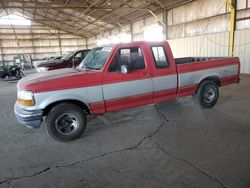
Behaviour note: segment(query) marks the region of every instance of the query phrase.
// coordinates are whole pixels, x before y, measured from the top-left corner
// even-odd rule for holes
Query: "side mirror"
[[[128,74],[128,66],[126,65],[122,65],[121,68],[121,73],[124,74]]]

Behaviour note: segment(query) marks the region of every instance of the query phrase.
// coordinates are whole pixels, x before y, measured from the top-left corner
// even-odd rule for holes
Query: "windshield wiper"
[[[85,67],[88,69],[95,70],[100,70],[97,68],[89,67]]]
[[[83,68],[91,70],[100,70],[98,68],[90,67],[84,65],[80,68]]]

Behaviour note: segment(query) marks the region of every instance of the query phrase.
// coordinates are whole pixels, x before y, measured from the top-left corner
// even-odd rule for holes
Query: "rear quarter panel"
[[[236,83],[238,82],[239,76],[240,65],[239,58],[224,58],[222,59],[212,60],[204,62],[196,62],[178,65],[177,64],[177,68],[179,73],[178,78],[179,90],[178,95],[179,97],[191,95],[194,95],[196,91],[198,86],[204,79],[209,78],[216,78],[220,80],[221,86]]]

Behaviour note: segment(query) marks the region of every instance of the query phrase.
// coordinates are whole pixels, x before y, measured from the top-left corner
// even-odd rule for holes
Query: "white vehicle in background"
[[[34,67],[37,68],[37,66],[41,64],[42,63],[53,60],[59,59],[63,56],[52,56],[50,57],[46,57],[40,60],[37,60],[32,62]]]
[[[38,60],[32,61],[33,66],[35,67],[39,64],[43,62],[47,61],[51,58],[45,57],[43,58]]]

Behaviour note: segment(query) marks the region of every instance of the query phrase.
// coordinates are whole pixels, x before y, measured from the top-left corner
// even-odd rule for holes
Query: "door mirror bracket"
[[[124,74],[128,74],[128,66],[126,65],[122,65],[121,68],[121,73]]]

